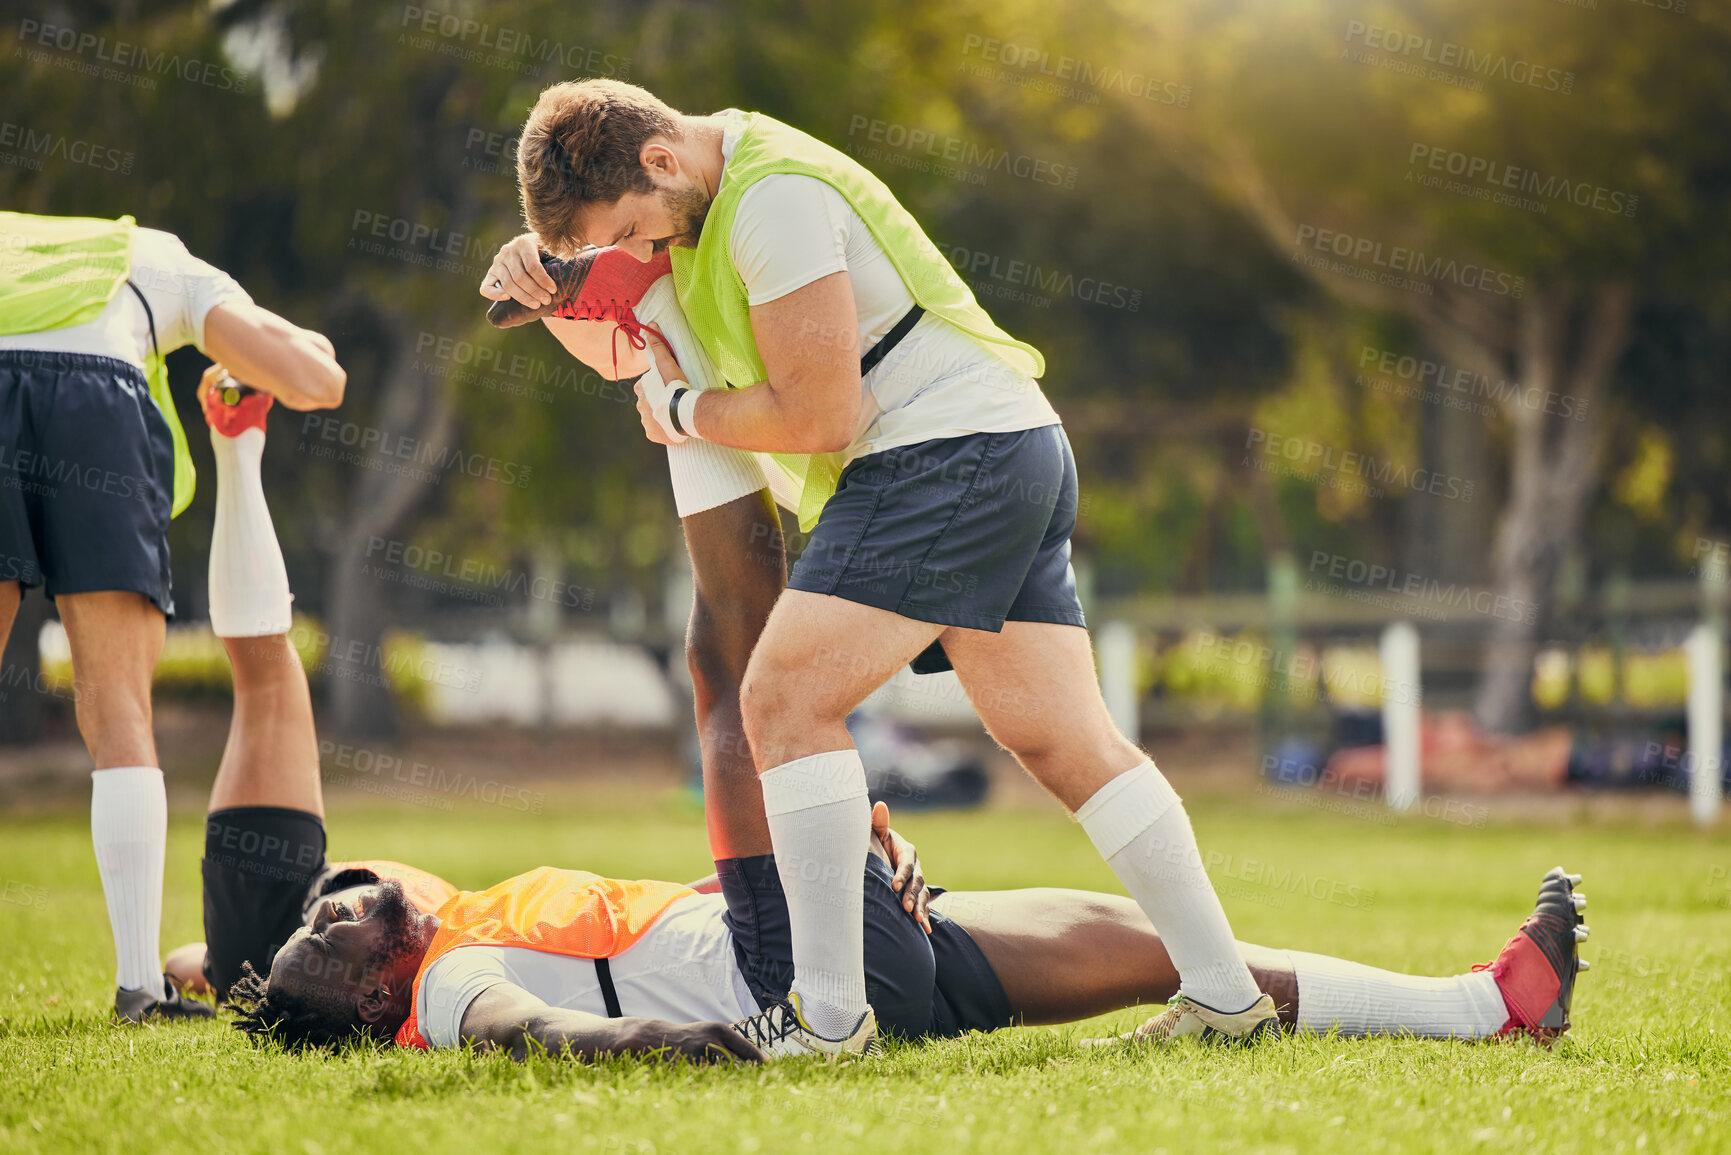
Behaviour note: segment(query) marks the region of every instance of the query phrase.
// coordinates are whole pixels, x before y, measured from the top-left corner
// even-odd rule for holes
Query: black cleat
[[[167,997],[159,1001],[143,989],[131,990],[118,987],[113,1011],[117,1017],[130,1022],[187,1019],[215,1019],[215,1008],[200,1001],[184,997],[165,974],[164,980]]]
[[[1578,946],[1590,933],[1580,913],[1587,900],[1573,889],[1581,878],[1557,867],[1546,873],[1533,913],[1507,943],[1494,962],[1473,968],[1479,971],[1489,966],[1511,1016],[1498,1035],[1525,1034],[1546,1045],[1571,1028],[1569,1015],[1576,975],[1588,967],[1578,958]]]

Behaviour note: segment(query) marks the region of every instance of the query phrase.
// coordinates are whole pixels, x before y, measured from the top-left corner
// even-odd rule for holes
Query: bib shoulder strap
[[[593,960],[606,1012],[609,1018],[622,1018],[622,1010],[611,974],[609,959],[599,956]]]
[[[916,303],[879,342],[861,358],[860,371],[862,378],[866,375],[891,351],[908,335],[926,311]]]
[[[129,277],[125,282],[138,299],[146,314],[150,334],[152,351],[159,359],[161,356],[154,321],[153,311],[146,297],[134,282]]]

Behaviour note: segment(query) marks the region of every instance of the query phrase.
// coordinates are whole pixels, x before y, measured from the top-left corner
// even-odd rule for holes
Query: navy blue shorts
[[[171,515],[174,458],[171,434],[139,368],[117,359],[87,354],[0,350],[0,581],[20,581],[26,588],[44,585],[49,597],[100,591],[129,591],[145,595],[170,617],[173,611],[167,530]]]
[[[1007,996],[980,948],[960,925],[934,911],[928,913],[934,932],[928,937],[891,887],[892,875],[884,859],[869,854],[865,867],[864,940],[867,996],[882,1031],[910,1039],[948,1037],[970,1030],[992,1030],[1011,1025],[1013,1014]],[[727,907],[725,922],[733,937],[736,957],[749,987],[762,1006],[784,997],[791,986],[793,971],[789,915],[773,855],[716,861],[717,874]]]
[[[203,969],[207,981],[223,997],[241,976],[243,961],[266,975],[277,950],[302,926],[310,892],[330,873],[326,858],[326,836],[323,821],[316,815],[296,809],[262,806],[244,806],[214,811],[207,814],[204,853],[201,865],[206,956]]]
[[[789,588],[839,597],[929,623],[998,632],[1006,620],[1085,626],[1072,570],[1070,541],[1077,519],[1078,487],[1074,456],[1061,424],[1016,432],[977,434],[924,442],[858,458],[848,465],[788,580]],[[936,644],[913,663],[920,674],[951,668]]]

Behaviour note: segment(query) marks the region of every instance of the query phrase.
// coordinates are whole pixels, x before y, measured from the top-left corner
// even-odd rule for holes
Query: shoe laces
[[[733,1024],[734,1029],[759,1049],[766,1049],[794,1034],[800,1027],[789,1003],[779,1001],[760,1013]]]
[[[1163,1040],[1171,1036],[1181,1016],[1186,1013],[1195,1014],[1194,1006],[1183,994],[1177,994],[1169,1001],[1165,1011],[1144,1023],[1132,1033],[1136,1041]]]
[[[661,336],[652,326],[645,325],[636,318],[631,304],[615,298],[610,298],[605,302],[591,302],[579,307],[575,299],[558,306],[553,316],[567,319],[613,321],[616,325],[611,349],[614,379],[618,380],[618,361],[617,338],[622,333],[630,349],[641,351],[647,348],[647,338],[643,335],[645,331]]]
[[[562,303],[556,308],[553,315],[560,318],[584,320],[599,320],[620,319],[622,315],[629,315],[631,305],[616,298],[610,298],[604,302],[592,301],[579,305],[577,298]]]

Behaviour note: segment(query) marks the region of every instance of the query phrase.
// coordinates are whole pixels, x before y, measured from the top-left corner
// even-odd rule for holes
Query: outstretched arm
[[[551,1006],[516,985],[501,983],[489,988],[471,1002],[461,1023],[461,1038],[487,1049],[501,1049],[520,1062],[534,1050],[586,1059],[619,1054],[653,1055],[704,1062],[725,1061],[761,1061],[761,1052],[724,1023],[678,1024],[661,1020],[632,1017],[611,1019]]]
[[[336,407],[343,398],[347,374],[335,359],[333,346],[323,334],[300,328],[270,311],[249,303],[230,302],[214,306],[204,320],[204,352],[244,383],[269,393],[290,409],[309,410]]]

